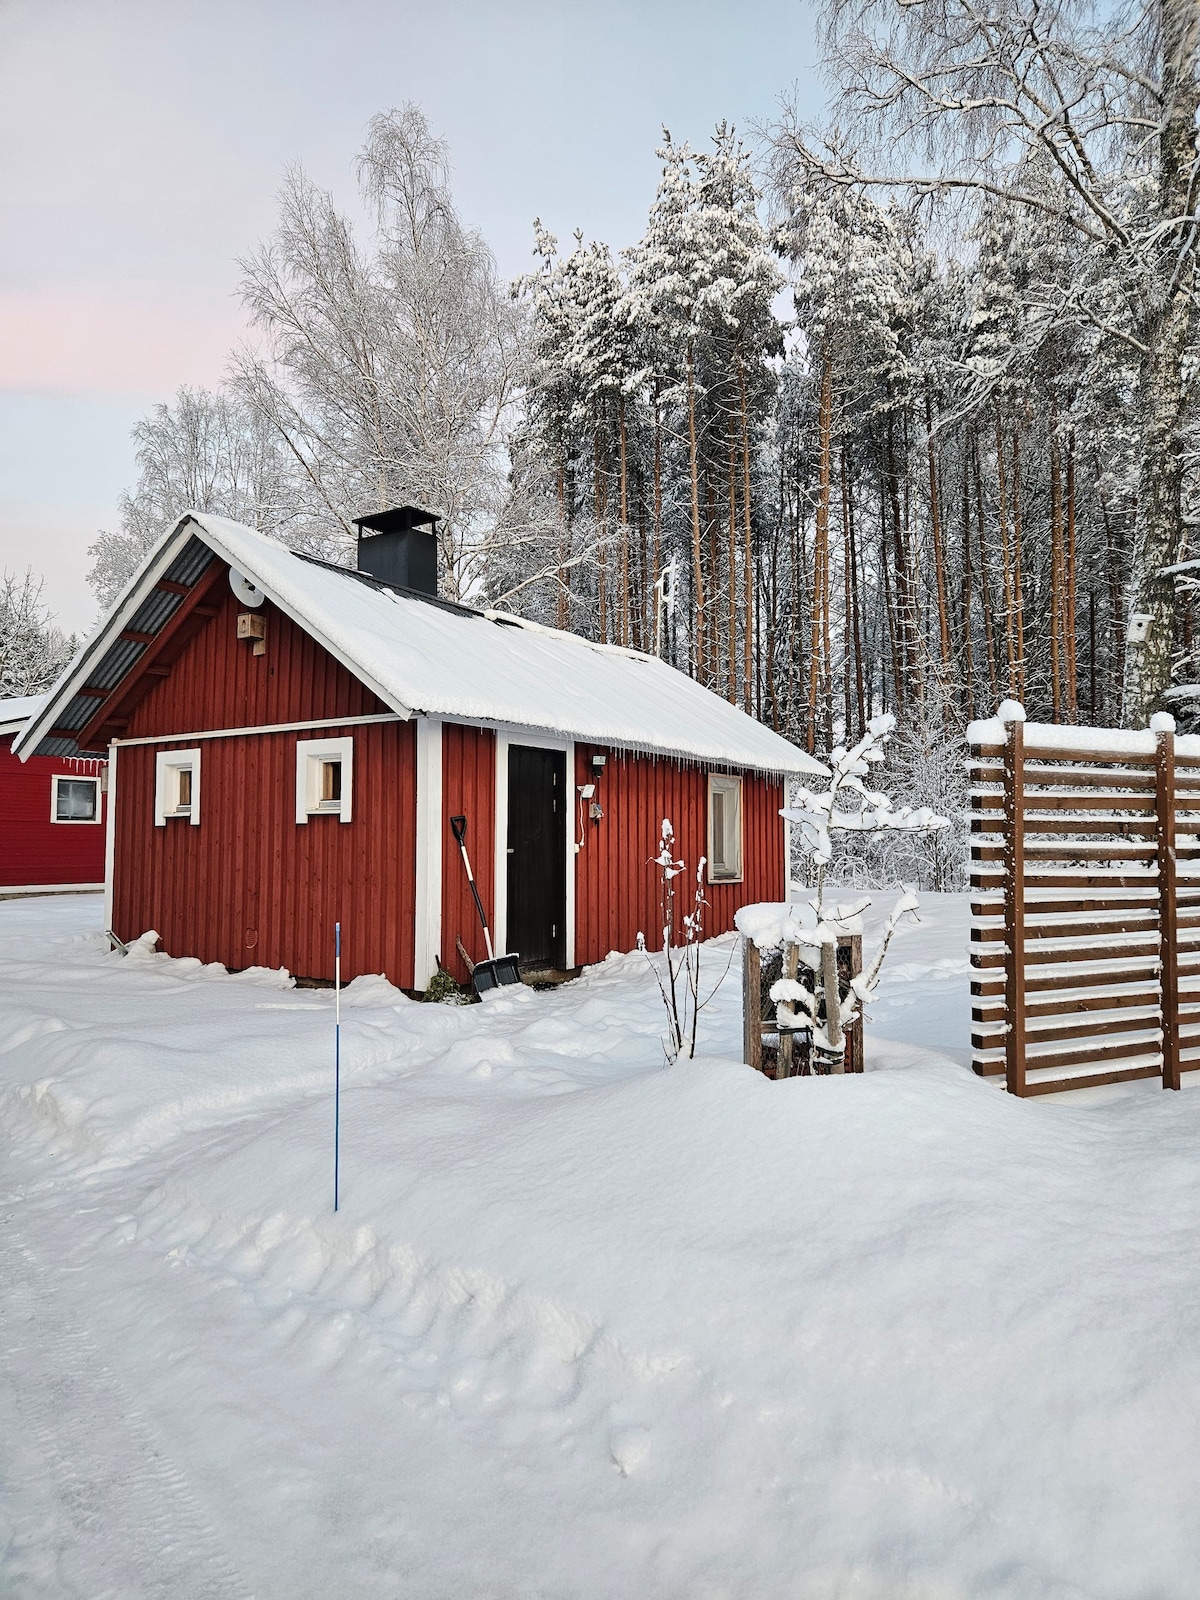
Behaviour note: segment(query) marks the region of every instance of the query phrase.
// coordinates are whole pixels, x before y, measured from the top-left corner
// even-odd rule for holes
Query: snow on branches
[[[829,863],[833,852],[830,830],[864,832],[928,832],[949,826],[949,819],[938,815],[928,807],[895,807],[889,795],[866,788],[864,781],[872,766],[885,760],[884,745],[895,729],[895,717],[889,713],[873,717],[863,738],[851,748],[837,747],[828,758],[833,778],[827,790],[819,793],[803,789],[794,795],[794,804],[781,814],[799,828],[802,847],[822,871]],[[858,803],[849,810],[845,802]]]
[[[668,1021],[668,1034],[663,1044],[668,1065],[681,1057],[694,1058],[699,1012],[709,1004],[731,966],[733,950],[720,979],[705,1000],[700,1000],[700,949],[704,936],[704,911],[708,904],[704,894],[704,876],[708,858],[701,856],[697,864],[692,909],[682,917],[682,945],[677,942],[676,926],[677,912],[675,880],[686,871],[686,863],[675,855],[676,845],[672,821],[663,818],[657,855],[650,859],[660,872],[662,920],[661,966],[651,960],[643,932],[638,932],[637,947],[646,954],[660,991]]]
[[[828,1070],[842,1071],[846,1029],[853,1025],[875,991],[892,937],[904,916],[915,915],[919,905],[913,889],[906,888],[892,910],[869,967],[852,978],[847,994],[842,996],[837,963],[838,939],[862,932],[861,916],[871,903],[869,898],[845,904],[825,905],[824,874],[833,854],[832,832],[933,832],[949,826],[949,820],[926,807],[896,806],[890,796],[867,786],[871,768],[885,760],[884,746],[895,729],[895,718],[889,714],[873,717],[863,738],[851,748],[837,747],[830,756],[831,780],[824,792],[801,790],[781,815],[799,829],[801,846],[817,868],[816,895],[805,906],[749,907],[738,913],[738,931],[758,942],[795,948],[797,966],[811,975],[808,982],[784,976],[769,991],[780,1027],[795,1029],[797,1005],[804,1013],[811,1029],[815,1059]]]

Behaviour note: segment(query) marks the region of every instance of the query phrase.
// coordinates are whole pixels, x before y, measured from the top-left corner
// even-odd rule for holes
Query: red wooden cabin
[[[22,758],[108,755],[113,823],[107,873],[111,927],[126,940],[154,928],[169,952],[227,964],[285,966],[301,977],[332,977],[334,920],[343,923],[343,974],[382,972],[401,988],[422,990],[441,961],[463,979],[458,942],[477,960],[484,944],[449,818],[468,818],[467,845],[499,950],[519,951],[524,969],[568,971],[661,934],[655,856],[661,819],[669,816],[688,867],[708,857],[709,932],[729,931],[738,904],[782,898],[785,890],[784,780],[824,769],[788,742],[659,660],[437,598],[433,518],[407,507],[361,521],[358,571],[299,555],[234,522],[189,514],[165,535],[18,741]]]
[[[31,893],[59,890],[97,890],[102,886],[105,866],[105,833],[104,760],[85,756],[39,755],[23,762],[13,753],[14,740],[45,702],[44,695],[0,700],[0,894]]]

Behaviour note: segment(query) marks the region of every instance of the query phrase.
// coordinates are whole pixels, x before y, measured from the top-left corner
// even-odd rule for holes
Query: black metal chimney
[[[404,506],[352,519],[358,530],[357,566],[359,571],[392,585],[436,597],[438,592],[436,527],[440,519],[437,514],[412,506]]]

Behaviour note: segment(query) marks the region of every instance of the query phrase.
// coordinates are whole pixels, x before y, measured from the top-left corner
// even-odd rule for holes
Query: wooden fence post
[[[796,1008],[794,1002],[780,1002],[779,1013],[781,1025],[779,1035],[776,1080],[788,1078],[793,1075],[794,1055],[794,1033],[782,1025],[784,1019],[794,1018]],[[795,943],[784,942],[783,977],[795,981],[798,971],[798,947]]]
[[[1007,939],[1005,978],[1007,1029],[1005,1036],[1006,1088],[1015,1095],[1024,1096],[1026,1088],[1025,1035],[1025,977],[1024,792],[1024,729],[1022,721],[1014,719],[1007,724],[1005,746],[1004,781],[1004,812],[1006,824],[1005,857],[1005,916]]]
[[[743,1046],[744,1062],[757,1070],[762,1070],[762,1027],[760,994],[761,990],[761,955],[753,939],[743,936]]]
[[[1181,1062],[1180,1057],[1178,950],[1176,872],[1175,737],[1173,731],[1156,732],[1156,796],[1159,946],[1162,1035],[1162,1082],[1164,1089],[1180,1089]]]

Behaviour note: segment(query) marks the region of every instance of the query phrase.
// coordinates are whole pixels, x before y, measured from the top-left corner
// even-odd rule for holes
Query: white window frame
[[[192,749],[159,751],[156,756],[155,813],[155,826],[165,826],[168,819],[181,818],[190,821],[191,825],[198,826],[200,822],[201,774],[201,748]],[[192,775],[192,792],[190,809],[187,813],[178,811],[178,773],[184,768],[190,768]]]
[[[744,881],[745,864],[744,855],[744,787],[742,777],[736,774],[710,773],[708,779],[707,812],[707,876],[709,884],[730,884]],[[719,790],[736,795],[737,832],[737,870],[733,872],[722,872],[718,874],[714,869],[715,861],[714,838],[714,794]]]
[[[85,774],[77,775],[67,773],[52,775],[50,821],[56,825],[77,825],[92,826],[103,823],[100,777]],[[60,782],[82,782],[91,783],[95,790],[95,810],[92,818],[64,818],[58,816],[58,793]]]
[[[307,824],[312,816],[337,816],[343,824],[352,821],[353,781],[353,735],[338,738],[298,740],[296,747],[296,824]],[[321,763],[335,759],[341,762],[341,801],[337,810],[320,804],[319,785]]]

